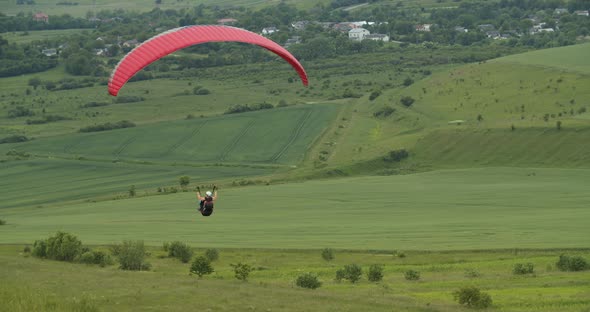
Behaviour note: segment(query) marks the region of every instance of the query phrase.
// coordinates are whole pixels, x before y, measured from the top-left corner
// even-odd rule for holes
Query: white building
[[[385,42],[389,42],[390,38],[388,35],[384,34],[369,34],[364,37],[364,39],[368,40],[381,41]]]
[[[273,33],[280,31],[275,27],[265,27],[267,28],[263,28],[262,33],[264,35],[270,35],[275,34]]]
[[[370,33],[367,29],[361,28],[352,28],[348,33],[349,39],[356,41],[361,41],[366,37],[364,36],[370,35]]]

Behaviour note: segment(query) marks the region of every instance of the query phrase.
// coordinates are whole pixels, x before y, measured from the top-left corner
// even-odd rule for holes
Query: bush
[[[147,254],[143,241],[124,241],[122,244],[115,248],[111,248],[116,250],[116,255],[120,264],[120,269],[127,270],[133,270],[137,271],[144,270],[149,270],[150,264],[145,261]]]
[[[317,276],[311,273],[306,273],[304,274],[299,276],[296,281],[296,285],[303,288],[314,289],[320,288],[322,284],[319,280]]]
[[[83,253],[77,258],[78,262],[86,264],[96,264],[102,267],[113,264],[113,261],[109,254],[103,251],[87,251]]]
[[[212,262],[218,260],[219,258],[219,253],[217,249],[207,249],[205,252],[205,256],[208,260]]]
[[[382,281],[383,277],[383,267],[379,265],[373,264],[375,265],[371,265],[367,274],[367,279],[372,282],[377,282]]]
[[[392,162],[399,162],[404,159],[408,157],[409,157],[409,155],[408,151],[404,149],[399,149],[401,150],[396,150],[390,151],[389,155],[384,158],[385,161]]]
[[[405,96],[400,99],[400,103],[406,107],[410,107],[414,102],[415,101],[412,97],[408,96]]]
[[[586,260],[580,256],[575,256],[571,257],[561,254],[558,261],[555,266],[561,271],[581,271],[585,270],[590,269],[590,266]]]
[[[513,274],[517,275],[521,275],[530,274],[534,273],[534,264],[532,263],[528,263],[524,264],[522,263],[518,263],[514,265],[513,270]]]
[[[326,261],[330,261],[334,259],[335,258],[334,255],[333,250],[330,248],[326,248],[324,249],[323,249],[321,254],[323,259]]]
[[[129,103],[140,102],[146,100],[142,97],[138,96],[125,95],[123,96],[119,96],[115,99],[115,103],[121,104],[125,103]]]
[[[72,120],[72,118],[58,115],[47,115],[40,119],[30,119],[26,120],[26,124],[30,125],[35,124],[44,124],[48,123],[61,121],[66,120]]]
[[[81,106],[81,108],[91,108],[98,107],[107,106],[110,104],[106,102],[98,102],[92,101],[94,102],[89,102]]]
[[[253,269],[250,265],[246,264],[238,263],[236,264],[230,264],[234,269],[235,276],[238,280],[247,281],[248,278],[250,273]]]
[[[341,281],[343,279],[349,280],[351,283],[355,283],[360,280],[360,279],[362,275],[362,269],[359,265],[353,264],[348,264],[350,265],[346,265],[343,269],[338,270],[336,273],[336,279],[337,281]]]
[[[7,222],[5,220],[1,219],[0,220],[0,225],[5,225]]]
[[[132,121],[124,120],[114,123],[107,122],[107,123],[90,126],[89,126],[79,129],[79,132],[94,132],[105,131],[124,128],[135,127],[135,125]]]
[[[23,253],[30,253],[31,251],[31,247],[27,245],[27,247],[26,245],[23,249]]]
[[[407,87],[408,86],[412,85],[414,82],[414,80],[409,77],[408,77],[404,80],[403,85]]]
[[[373,113],[373,116],[376,117],[387,117],[395,112],[395,108],[394,108],[390,106],[386,106]]]
[[[457,300],[459,304],[465,305],[471,308],[479,308],[481,309],[490,307],[492,304],[492,300],[490,295],[486,293],[480,291],[477,287],[471,286],[467,287],[464,287],[458,290],[453,293],[455,300]]]
[[[190,273],[195,274],[201,277],[204,275],[210,274],[214,272],[213,266],[212,268],[209,258],[208,260],[205,256],[199,256],[194,259],[191,265],[190,269]]]
[[[10,136],[0,139],[0,144],[11,143],[17,143],[29,141],[29,138],[23,135],[13,135],[11,136]]]
[[[377,91],[374,91],[370,94],[369,99],[370,101],[374,101],[375,99],[381,95],[381,91],[379,90],[375,90]]]
[[[179,241],[175,241],[171,243],[170,244],[168,248],[168,256],[176,258],[180,260],[184,263],[188,263],[192,257],[193,253],[190,246],[186,244]]]
[[[34,242],[33,246],[32,255],[35,257],[42,258],[46,258],[47,256],[47,244],[45,240],[38,240]]]
[[[16,118],[20,117],[33,116],[35,115],[33,111],[29,109],[22,106],[17,106],[15,109],[8,111],[8,118]]]
[[[404,273],[404,275],[406,280],[410,280],[412,281],[419,280],[420,278],[420,272],[413,270],[409,270]]]
[[[74,235],[64,232],[58,231],[55,235],[47,239],[47,258],[60,261],[72,261],[81,253],[82,249],[82,244],[80,240]]]

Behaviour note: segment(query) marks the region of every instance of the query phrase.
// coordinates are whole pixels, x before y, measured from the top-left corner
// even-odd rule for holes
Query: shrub
[[[22,106],[17,106],[12,110],[8,111],[8,118],[14,118],[30,116],[34,116],[34,112],[31,110]]]
[[[408,86],[412,85],[414,82],[414,80],[409,77],[408,77],[404,80],[403,85],[407,87]]]
[[[401,150],[396,150],[390,151],[389,155],[384,158],[385,161],[392,162],[399,162],[404,159],[408,157],[409,157],[409,155],[408,151],[404,149],[399,149]]]
[[[73,261],[81,252],[82,248],[82,244],[80,240],[74,235],[64,232],[58,231],[55,235],[47,239],[47,258],[55,260],[64,261]]]
[[[47,256],[47,244],[45,240],[38,240],[34,242],[33,246],[32,255],[35,257],[42,258],[46,258]]]
[[[326,248],[324,249],[323,249],[321,254],[323,259],[326,261],[330,261],[334,259],[335,258],[334,255],[333,250],[330,248]]]
[[[382,281],[383,277],[383,267],[379,265],[374,264],[369,267],[369,270],[367,274],[367,279],[372,282],[377,282]]]
[[[7,223],[4,219],[0,219],[0,225],[5,225]]]
[[[562,123],[561,121],[557,121],[556,124],[556,128],[557,130],[561,130],[562,128]]]
[[[236,264],[230,264],[234,269],[235,276],[238,280],[247,281],[248,278],[250,273],[253,269],[254,268],[247,264],[238,263]]]
[[[534,264],[532,263],[528,263],[524,264],[522,263],[518,263],[514,265],[513,270],[513,274],[517,275],[521,275],[530,274],[534,273]]]
[[[590,265],[588,263],[584,258],[580,256],[575,256],[572,257],[561,254],[558,261],[555,266],[561,271],[581,271],[585,270],[590,269]]]
[[[408,96],[405,96],[400,99],[400,103],[406,107],[410,107],[414,102],[415,101],[412,97]]]
[[[404,273],[404,275],[406,280],[410,280],[412,281],[419,280],[420,278],[420,272],[413,270],[409,270]]]
[[[107,123],[90,126],[89,126],[79,129],[79,132],[94,132],[105,131],[124,128],[135,127],[135,125],[132,121],[124,120],[114,123],[107,122]]]
[[[209,258],[208,260],[205,256],[199,256],[194,259],[191,265],[190,269],[190,273],[195,274],[201,277],[204,275],[210,274],[214,272],[213,266],[212,268]]]
[[[179,183],[182,188],[186,188],[190,183],[190,177],[188,176],[181,176],[179,179]]]
[[[89,108],[98,107],[107,106],[110,104],[106,102],[99,102],[91,101],[93,102],[89,102],[81,106],[81,108]]]
[[[375,100],[375,99],[381,95],[381,91],[379,90],[375,90],[377,91],[374,91],[370,94],[369,99],[371,101]]]
[[[31,251],[30,245],[29,247],[28,245],[24,247],[23,252],[24,253],[30,253]]]
[[[193,253],[193,252],[190,246],[186,244],[179,241],[175,241],[171,243],[170,244],[168,248],[168,253],[169,257],[173,257],[178,259],[182,261],[184,263],[188,263],[192,257]]]
[[[299,276],[296,280],[296,285],[303,288],[314,289],[320,288],[322,284],[319,280],[317,276],[311,273],[306,273],[304,274]]]
[[[10,136],[0,139],[0,144],[11,143],[17,143],[29,141],[29,138],[23,135],[13,135],[11,136]]]
[[[336,272],[336,279],[337,281],[341,281],[343,279],[349,280],[351,283],[355,283],[360,280],[360,279],[362,275],[362,269],[359,265],[353,264],[348,264],[350,265],[345,265],[343,269],[341,269]]]
[[[48,123],[61,121],[66,120],[72,120],[72,118],[58,115],[45,115],[47,116],[43,116],[43,118],[39,119],[30,119],[26,120],[26,124],[30,125],[35,124],[44,124]]]
[[[217,249],[207,249],[205,252],[205,256],[208,260],[212,262],[218,260],[219,258],[219,253]]]
[[[129,103],[140,102],[146,100],[142,97],[138,96],[126,95],[122,95],[124,96],[119,96],[115,99],[115,103],[121,104],[124,103]]]
[[[81,263],[88,264],[96,264],[102,267],[113,264],[113,261],[109,254],[103,251],[86,251],[78,256],[77,261]]]
[[[387,117],[395,112],[395,108],[394,108],[390,106],[385,106],[372,114],[375,117]]]
[[[117,257],[120,264],[120,269],[127,270],[133,270],[137,271],[144,270],[149,270],[150,264],[145,261],[147,254],[143,241],[124,241],[122,244],[115,248]]]
[[[465,305],[471,308],[479,308],[481,309],[490,307],[492,304],[492,300],[490,295],[486,293],[481,292],[479,288],[472,286],[467,286],[469,287],[464,287],[458,290],[453,293],[455,300],[457,300],[459,304]]]

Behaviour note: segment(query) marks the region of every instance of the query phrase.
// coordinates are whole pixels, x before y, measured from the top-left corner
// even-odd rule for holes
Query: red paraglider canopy
[[[298,60],[285,49],[276,43],[264,37],[249,31],[238,28],[226,26],[204,25],[192,26],[182,27],[170,30],[151,38],[140,45],[127,54],[119,63],[115,68],[110,78],[108,85],[108,91],[111,95],[116,96],[121,88],[130,78],[144,67],[161,58],[178,50],[197,44],[209,42],[221,42],[228,41],[248,43],[260,46],[267,49],[285,59],[298,73],[304,85],[308,86],[308,80],[306,72]]]

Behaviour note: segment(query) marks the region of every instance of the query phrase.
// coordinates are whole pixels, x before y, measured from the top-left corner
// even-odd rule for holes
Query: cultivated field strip
[[[300,119],[297,124],[296,128],[292,133],[285,145],[275,154],[270,158],[270,162],[277,162],[283,155],[286,151],[295,141],[299,136],[305,124],[311,115],[312,111],[311,109],[307,109],[304,114]]]

